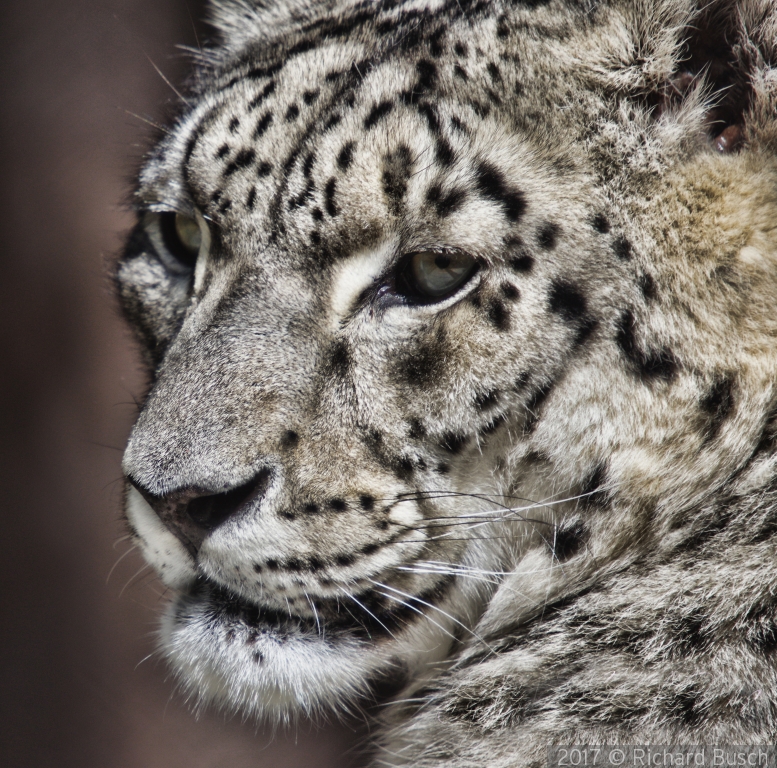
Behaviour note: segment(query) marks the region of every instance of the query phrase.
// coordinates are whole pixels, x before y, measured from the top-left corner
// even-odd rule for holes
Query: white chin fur
[[[156,570],[165,586],[175,589],[186,589],[196,578],[195,564],[189,553],[175,535],[171,533],[139,492],[133,487],[129,485],[126,502],[126,513],[144,557]]]
[[[161,630],[163,651],[174,669],[185,692],[195,700],[198,708],[208,705],[273,722],[288,722],[300,717],[309,718],[326,713],[349,713],[368,692],[370,680],[383,675],[401,680],[447,655],[450,644],[450,629],[423,619],[394,637],[371,638],[345,627],[331,628],[277,616],[269,621],[256,609],[225,606],[207,594],[179,596],[171,605],[163,621]]]

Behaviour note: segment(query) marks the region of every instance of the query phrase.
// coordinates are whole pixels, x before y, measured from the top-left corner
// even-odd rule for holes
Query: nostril
[[[263,469],[247,483],[220,493],[216,493],[198,488],[183,488],[165,495],[156,495],[147,490],[130,477],[129,481],[144,498],[167,528],[184,544],[194,557],[206,536],[224,522],[235,515],[250,502],[262,495],[268,486],[271,475],[270,469]]]
[[[191,500],[186,506],[186,513],[192,522],[209,532],[234,515],[239,509],[262,493],[266,487],[269,476],[269,471],[265,470],[244,485],[223,493],[200,496]]]

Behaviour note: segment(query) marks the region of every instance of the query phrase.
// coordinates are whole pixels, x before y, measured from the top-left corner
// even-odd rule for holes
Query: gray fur
[[[393,680],[397,688],[375,745],[375,764],[411,766],[521,766],[542,764],[549,742],[764,743],[777,738],[777,579],[775,575],[777,390],[777,12],[771,0],[551,2],[222,2],[210,9],[221,39],[201,55],[184,112],[147,158],[136,195],[140,223],[116,271],[119,294],[146,351],[153,382],[125,454],[128,519],[142,549],[177,595],[164,622],[162,644],[184,687],[205,702],[275,720],[358,708],[378,682]],[[473,255],[480,268],[456,293],[436,303],[407,303],[391,281],[407,253],[446,247]],[[203,217],[213,242],[191,273],[164,250],[154,217],[169,210]],[[232,516],[198,539],[176,527],[194,497],[228,491],[263,478]]]

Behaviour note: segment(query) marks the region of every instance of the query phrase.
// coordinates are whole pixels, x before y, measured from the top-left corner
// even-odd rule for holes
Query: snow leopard
[[[178,112],[143,161],[133,198],[138,219],[114,271],[119,299],[142,351],[150,382],[123,458],[126,518],[132,537],[171,594],[160,632],[160,646],[185,692],[199,704],[275,723],[376,710],[370,757],[374,765],[495,768],[545,765],[548,744],[772,744],[777,737],[777,4],[767,0],[210,0],[213,39],[196,52]]]

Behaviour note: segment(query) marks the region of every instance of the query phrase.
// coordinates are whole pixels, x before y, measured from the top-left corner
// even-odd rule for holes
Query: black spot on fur
[[[632,246],[629,240],[623,236],[618,236],[613,242],[613,249],[618,258],[625,261],[631,259],[632,255]]]
[[[252,136],[253,140],[257,140],[259,138],[268,130],[273,121],[273,112],[267,112],[258,121]]]
[[[319,95],[319,90],[315,89],[316,90],[305,90],[303,93],[303,100],[306,105],[310,105],[315,102]]]
[[[374,504],[375,500],[373,496],[365,494],[359,496],[359,503],[362,509],[366,511],[370,511],[374,508]]]
[[[516,392],[520,392],[524,390],[530,378],[530,374],[528,372],[524,371],[517,376],[513,387]]]
[[[510,301],[517,301],[520,297],[520,293],[517,287],[511,283],[507,282],[503,282],[500,286],[500,291],[505,298]]]
[[[442,43],[442,39],[446,32],[445,27],[441,27],[431,35],[428,41],[430,54],[435,58],[439,58],[444,52],[444,47]]]
[[[451,126],[456,130],[462,133],[467,133],[468,130],[467,127],[457,116],[453,115],[450,119]]]
[[[501,97],[493,90],[487,87],[483,87],[483,91],[489,98],[494,104],[498,105],[502,103]]]
[[[291,210],[297,207],[302,207],[304,206],[313,199],[313,194],[315,187],[312,180],[308,179],[305,187],[298,196],[290,198],[288,202],[288,208]]]
[[[348,553],[346,554],[338,555],[335,559],[336,564],[340,566],[345,567],[352,565],[355,561],[354,555]]]
[[[466,56],[468,51],[465,43],[458,41],[454,46],[454,51],[457,55],[462,57]]]
[[[298,433],[292,430],[287,430],[283,435],[281,439],[281,443],[284,448],[292,448],[296,447],[299,441],[299,437]]]
[[[551,311],[560,315],[567,321],[573,321],[585,315],[587,306],[585,298],[579,288],[572,283],[562,280],[553,280],[549,296],[549,304]]]
[[[215,157],[218,159],[222,159],[229,153],[230,149],[227,144],[223,144],[217,151]]]
[[[316,207],[311,211],[311,217],[316,221],[323,221],[323,213],[320,208]]]
[[[394,106],[392,102],[388,101],[383,101],[373,107],[364,121],[364,128],[368,130],[374,127],[380,120],[384,118],[392,111]]]
[[[313,502],[309,502],[303,505],[303,511],[307,514],[317,514],[320,510],[318,504]]]
[[[466,71],[460,64],[455,64],[453,68],[454,77],[455,76],[462,80],[466,82],[469,79]]]
[[[491,106],[475,100],[471,100],[467,103],[469,103],[475,113],[482,119],[486,118],[490,114],[491,110]]]
[[[433,184],[427,191],[426,198],[428,202],[434,205],[436,212],[439,217],[444,218],[460,208],[466,197],[466,192],[462,189],[453,189],[444,195],[439,184]]]
[[[238,128],[240,124],[240,120],[236,117],[232,117],[228,125],[228,129],[231,133],[235,133]]]
[[[276,85],[274,81],[270,81],[259,94],[252,99],[247,105],[249,110],[252,110],[256,108],[269,96],[275,91]]]
[[[605,463],[599,463],[593,470],[589,476],[585,481],[581,490],[581,497],[580,502],[583,507],[592,509],[605,507],[609,500],[609,495],[607,491],[602,489],[607,483],[607,467]]]
[[[436,86],[437,80],[437,67],[433,62],[423,59],[416,63],[416,68],[418,75],[417,91],[424,92],[432,89]]]
[[[429,129],[434,133],[438,133],[440,130],[440,121],[436,110],[433,105],[426,102],[417,105],[417,111],[426,119]]]
[[[525,434],[532,433],[540,419],[542,407],[554,387],[555,382],[551,381],[540,386],[536,387],[529,397],[525,405],[526,415],[523,430]]]
[[[242,149],[235,157],[232,162],[228,164],[223,173],[224,176],[228,176],[234,173],[238,170],[243,169],[249,166],[254,162],[256,156],[254,149]]]
[[[438,137],[436,144],[436,160],[442,165],[447,167],[451,165],[456,157],[453,149],[448,141],[442,137]]]
[[[494,433],[500,426],[506,422],[507,418],[506,414],[500,414],[496,416],[479,430],[480,436],[484,438]]]
[[[271,76],[280,70],[284,65],[284,63],[279,62],[272,65],[262,67],[258,66],[253,68],[246,73],[246,77],[250,79],[257,80],[263,79]],[[241,77],[229,82],[227,87],[230,87],[243,78]]]
[[[715,379],[710,389],[700,402],[700,407],[708,419],[704,429],[706,441],[714,440],[723,424],[730,416],[734,408],[734,373],[727,373]]]
[[[384,161],[384,169],[382,175],[382,182],[383,190],[386,195],[393,210],[397,211],[407,189],[407,181],[411,170],[412,158],[410,150],[406,146],[402,145],[386,155]]]
[[[344,171],[350,167],[353,159],[353,152],[356,144],[355,141],[348,141],[341,148],[337,156],[337,163],[339,168]]]
[[[338,208],[335,200],[336,184],[336,179],[332,176],[327,182],[325,188],[325,206],[328,214],[332,217],[338,216]]]
[[[538,243],[543,249],[548,250],[553,249],[556,245],[558,236],[560,232],[560,228],[558,224],[547,222],[539,230],[537,236]]]
[[[487,410],[495,406],[499,402],[500,394],[498,390],[491,390],[491,391],[480,393],[475,397],[475,405],[478,410],[483,411]]]
[[[303,164],[303,175],[309,179],[312,173],[312,170],[316,160],[316,156],[314,152],[310,152],[306,157]],[[309,188],[313,188],[311,183],[309,181]]]
[[[696,726],[702,723],[707,715],[702,707],[697,706],[701,699],[701,691],[695,686],[689,686],[687,689],[676,693],[674,700],[669,701],[667,705],[668,715],[679,719],[687,726]]]
[[[316,48],[319,43],[315,38],[311,38],[302,40],[291,47],[288,52],[287,57],[290,58],[299,54],[307,52]]]
[[[605,234],[610,231],[610,224],[608,220],[605,215],[601,213],[596,213],[592,218],[592,226],[600,233]]]
[[[252,186],[247,196],[246,202],[246,206],[249,210],[253,210],[255,204],[256,196],[256,188]]]
[[[329,130],[337,125],[341,122],[342,118],[341,114],[335,113],[328,118],[325,122],[323,126],[323,130],[325,131]]]
[[[436,472],[444,475],[450,473],[450,466],[444,462],[440,462],[435,469]]]
[[[419,343],[406,354],[399,357],[397,361],[397,378],[402,381],[416,386],[427,387],[433,386],[443,379],[446,373],[445,354],[445,348],[446,338],[443,326],[438,326],[433,335]]]
[[[426,430],[423,424],[420,420],[416,418],[412,418],[409,422],[409,436],[413,439],[420,439],[426,436]]]
[[[554,537],[551,543],[553,555],[560,562],[565,562],[578,553],[585,544],[587,536],[587,531],[582,521],[576,520],[570,524],[556,529]]]
[[[298,106],[293,102],[288,108],[285,114],[285,121],[290,122],[294,121],[299,115],[300,111]]]
[[[494,84],[498,84],[502,82],[502,77],[501,73],[497,64],[493,62],[489,62],[487,66],[487,70],[489,75],[491,79]]]
[[[521,273],[528,273],[532,271],[534,264],[534,258],[530,255],[522,247],[518,247],[508,258],[508,264],[512,270]]]
[[[650,274],[644,273],[638,278],[638,284],[641,291],[646,300],[651,301],[657,299],[657,290],[655,282]]]
[[[262,161],[257,168],[257,176],[261,178],[270,174],[272,170],[272,165],[266,161]]]
[[[409,480],[412,476],[414,467],[412,461],[406,457],[399,457],[391,462],[393,473],[401,480]]]
[[[477,188],[483,196],[500,203],[507,218],[514,222],[520,218],[525,210],[526,205],[523,193],[508,186],[501,172],[489,163],[482,162],[477,170],[475,183]]]
[[[451,432],[444,434],[439,445],[446,451],[454,455],[460,453],[468,441],[468,437],[459,433]]]
[[[351,357],[349,348],[345,341],[336,341],[333,345],[330,355],[330,364],[332,372],[337,376],[341,378],[347,376],[350,370],[351,362]]]
[[[328,505],[330,508],[338,512],[344,512],[347,508],[346,502],[340,498],[334,498],[328,501]]]
[[[573,347],[577,348],[583,345],[592,335],[599,325],[598,321],[591,317],[585,317],[578,323],[578,327],[573,342]]]
[[[511,313],[509,308],[501,301],[497,299],[492,299],[489,305],[488,312],[489,321],[500,331],[506,331],[510,329],[510,319]]]
[[[664,348],[657,350],[653,349],[645,351],[638,345],[636,337],[636,322],[632,310],[624,310],[616,325],[616,341],[625,356],[630,363],[634,372],[648,381],[658,379],[669,381],[675,376],[678,366],[677,360],[671,351]]]

